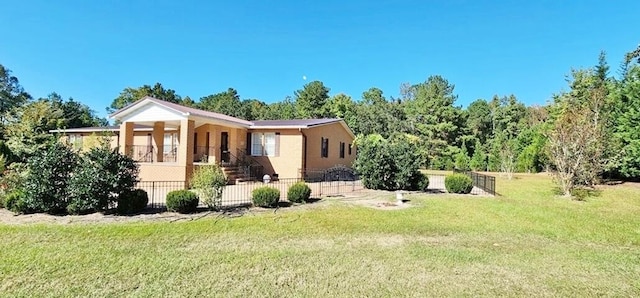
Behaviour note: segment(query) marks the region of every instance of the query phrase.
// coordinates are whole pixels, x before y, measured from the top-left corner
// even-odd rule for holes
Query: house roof
[[[126,115],[128,112],[132,111],[132,108],[138,105],[150,102],[163,106],[170,109],[181,113],[186,116],[191,115],[234,123],[239,125],[248,126],[252,125],[252,123],[248,121],[234,117],[218,113],[192,108],[147,96],[146,96],[141,99],[111,114],[109,118],[115,118]]]
[[[351,130],[342,119],[333,118],[317,119],[270,120],[261,120],[249,121],[218,113],[192,108],[147,96],[111,114],[109,118],[121,118],[136,109],[134,107],[146,104],[150,102],[159,105],[187,116],[191,115],[231,123],[243,127],[251,129],[306,129],[336,123],[340,123],[351,136],[356,137]],[[99,132],[103,131],[118,132],[120,128],[119,126],[109,126],[105,127],[91,127],[55,130],[49,132],[65,132],[69,133],[90,132]],[[152,131],[153,127],[146,125],[135,124],[134,131]]]
[[[299,128],[308,128],[316,126],[325,125],[335,123],[341,121],[341,119],[337,119],[304,119],[282,120],[257,120],[253,121],[253,125],[250,126],[250,128],[262,128],[275,127],[280,128],[284,127]]]
[[[105,126],[101,127],[92,127],[70,128],[50,130],[49,133],[87,133],[92,132],[90,133],[97,132],[119,132],[120,126]],[[136,131],[153,131],[153,127],[145,125],[135,124],[133,129]]]

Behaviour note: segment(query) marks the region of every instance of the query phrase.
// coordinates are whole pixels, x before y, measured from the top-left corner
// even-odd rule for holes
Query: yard
[[[640,296],[640,186],[629,184],[603,187],[600,195],[581,201],[571,201],[555,196],[550,176],[540,175],[518,175],[516,180],[497,180],[498,197],[407,194],[408,208],[384,210],[353,202],[372,201],[394,201],[394,193],[364,192],[365,198],[327,198],[312,204],[276,210],[253,209],[241,214],[213,215],[177,221],[137,221],[133,218],[128,222],[80,224],[0,224],[0,293],[4,296],[330,296]]]

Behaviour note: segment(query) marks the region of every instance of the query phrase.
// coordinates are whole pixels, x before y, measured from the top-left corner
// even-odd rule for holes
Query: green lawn
[[[254,211],[237,218],[207,217],[190,222],[120,223],[83,225],[0,225],[0,296],[322,296],[421,296],[640,296],[640,187],[620,186],[606,188],[600,196],[581,201],[572,201],[554,196],[550,177],[543,175],[528,175],[509,181],[498,179],[497,189],[502,196],[496,198],[434,195],[408,195],[413,207],[400,210],[379,210],[333,200],[308,206],[268,212]]]

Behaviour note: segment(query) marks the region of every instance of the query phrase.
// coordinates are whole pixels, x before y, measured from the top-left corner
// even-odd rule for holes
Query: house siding
[[[264,167],[265,173],[270,175],[274,174],[278,174],[279,178],[296,178],[300,176],[300,169],[302,168],[303,154],[303,135],[299,130],[289,129],[283,130],[251,130],[248,132],[273,133],[279,133],[279,141],[278,156],[251,156]],[[246,144],[244,141],[242,145]]]
[[[327,169],[339,165],[344,165],[350,168],[355,158],[355,150],[349,155],[348,147],[353,143],[353,138],[340,123],[332,123],[334,124],[325,125],[311,128],[305,131],[307,138],[307,160],[306,169]],[[322,157],[321,154],[322,139],[328,139],[328,157]],[[345,143],[345,154],[344,158],[340,158],[340,144],[341,142]]]

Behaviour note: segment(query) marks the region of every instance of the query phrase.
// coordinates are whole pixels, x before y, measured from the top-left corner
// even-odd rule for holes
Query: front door
[[[221,152],[221,161],[224,163],[228,163],[230,160],[230,156],[228,138],[228,132],[222,132],[221,135],[221,144],[220,148]]]

